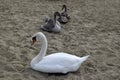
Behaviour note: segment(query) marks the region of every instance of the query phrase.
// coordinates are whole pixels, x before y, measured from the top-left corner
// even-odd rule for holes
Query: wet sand
[[[61,0],[0,0],[0,80],[120,80],[120,0],[65,0],[67,1]],[[79,56],[91,55],[87,61],[83,63],[77,72],[71,73],[64,75],[59,75],[43,73],[35,71],[30,68],[30,63],[31,59],[37,55],[40,49],[40,44],[39,42],[34,45],[36,46],[31,46],[30,40],[32,35],[37,32],[41,31],[40,29],[40,25],[42,25],[45,15],[52,17],[54,12],[59,10],[60,11],[63,4],[67,5],[69,9],[69,13],[71,17],[71,21],[67,24],[63,26],[61,32],[57,34],[45,32],[42,31],[45,34],[48,40],[48,47],[47,54],[55,53],[56,52],[65,52]]]

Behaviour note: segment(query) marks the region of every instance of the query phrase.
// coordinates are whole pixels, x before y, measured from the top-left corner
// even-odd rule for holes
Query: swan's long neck
[[[47,49],[47,40],[45,36],[43,34],[42,38],[43,37],[41,41],[42,41],[42,46],[40,51],[38,55],[37,55],[39,60],[40,60],[45,56]]]
[[[45,56],[47,49],[47,40],[44,34],[40,34],[38,37],[42,36],[41,40],[42,44],[41,50],[40,51],[38,55],[34,58],[33,59],[31,62],[31,66],[34,67],[35,63],[36,64],[41,60],[43,60],[41,59]]]
[[[64,5],[62,9],[63,10],[64,8],[64,12],[67,12],[67,7]]]
[[[64,12],[67,12],[67,8],[65,6],[64,10],[65,8]]]

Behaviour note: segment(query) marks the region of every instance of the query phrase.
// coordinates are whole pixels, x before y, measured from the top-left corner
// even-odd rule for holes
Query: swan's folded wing
[[[50,31],[54,28],[54,24],[52,20],[50,19],[48,22],[41,27],[42,29]]]
[[[54,65],[52,66],[58,65],[66,67],[73,65],[79,61],[78,57],[77,57],[73,55],[66,54],[62,53],[64,54],[60,53],[55,53],[57,54],[52,54],[45,57],[37,64],[45,65],[44,64],[50,65]]]

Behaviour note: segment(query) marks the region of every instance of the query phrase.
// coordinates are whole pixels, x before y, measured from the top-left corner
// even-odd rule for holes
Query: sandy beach
[[[0,0],[0,80],[120,80],[120,0]],[[81,66],[78,71],[73,73],[69,73],[65,75],[55,74],[49,74],[36,71],[31,69],[30,65],[30,61],[39,53],[40,47],[40,42],[38,42],[33,46],[31,46],[31,36],[35,33],[40,31],[42,32],[46,35],[48,42],[48,46],[47,55],[50,54],[57,52],[67,52],[65,53],[73,54],[79,56],[91,55]],[[68,8],[68,12],[71,17],[71,18],[70,22],[64,25],[62,25],[62,29],[60,33],[50,33],[40,30],[40,26],[45,23],[43,21],[46,15],[51,16],[49,17],[53,18],[53,13],[56,11],[61,11],[62,4],[66,4]]]

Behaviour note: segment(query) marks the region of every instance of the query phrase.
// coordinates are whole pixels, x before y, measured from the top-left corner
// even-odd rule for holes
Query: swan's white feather
[[[61,52],[59,53],[54,53],[50,55],[43,57],[43,59],[38,63],[34,66],[34,69],[40,71],[50,73],[65,73],[69,72],[76,71],[80,66],[88,57],[89,56],[85,56],[86,58],[81,57],[81,58],[74,55],[72,55],[65,53]]]
[[[89,55],[82,57],[80,57],[66,53],[63,52],[55,53],[45,56],[47,48],[47,40],[44,34],[40,32],[36,33],[33,37],[37,36],[35,37],[38,37],[35,39],[41,39],[42,43],[42,47],[40,53],[34,58],[33,59],[31,62],[31,65],[32,69],[43,72],[52,73],[62,73],[73,72],[79,69],[80,65],[89,57]]]

